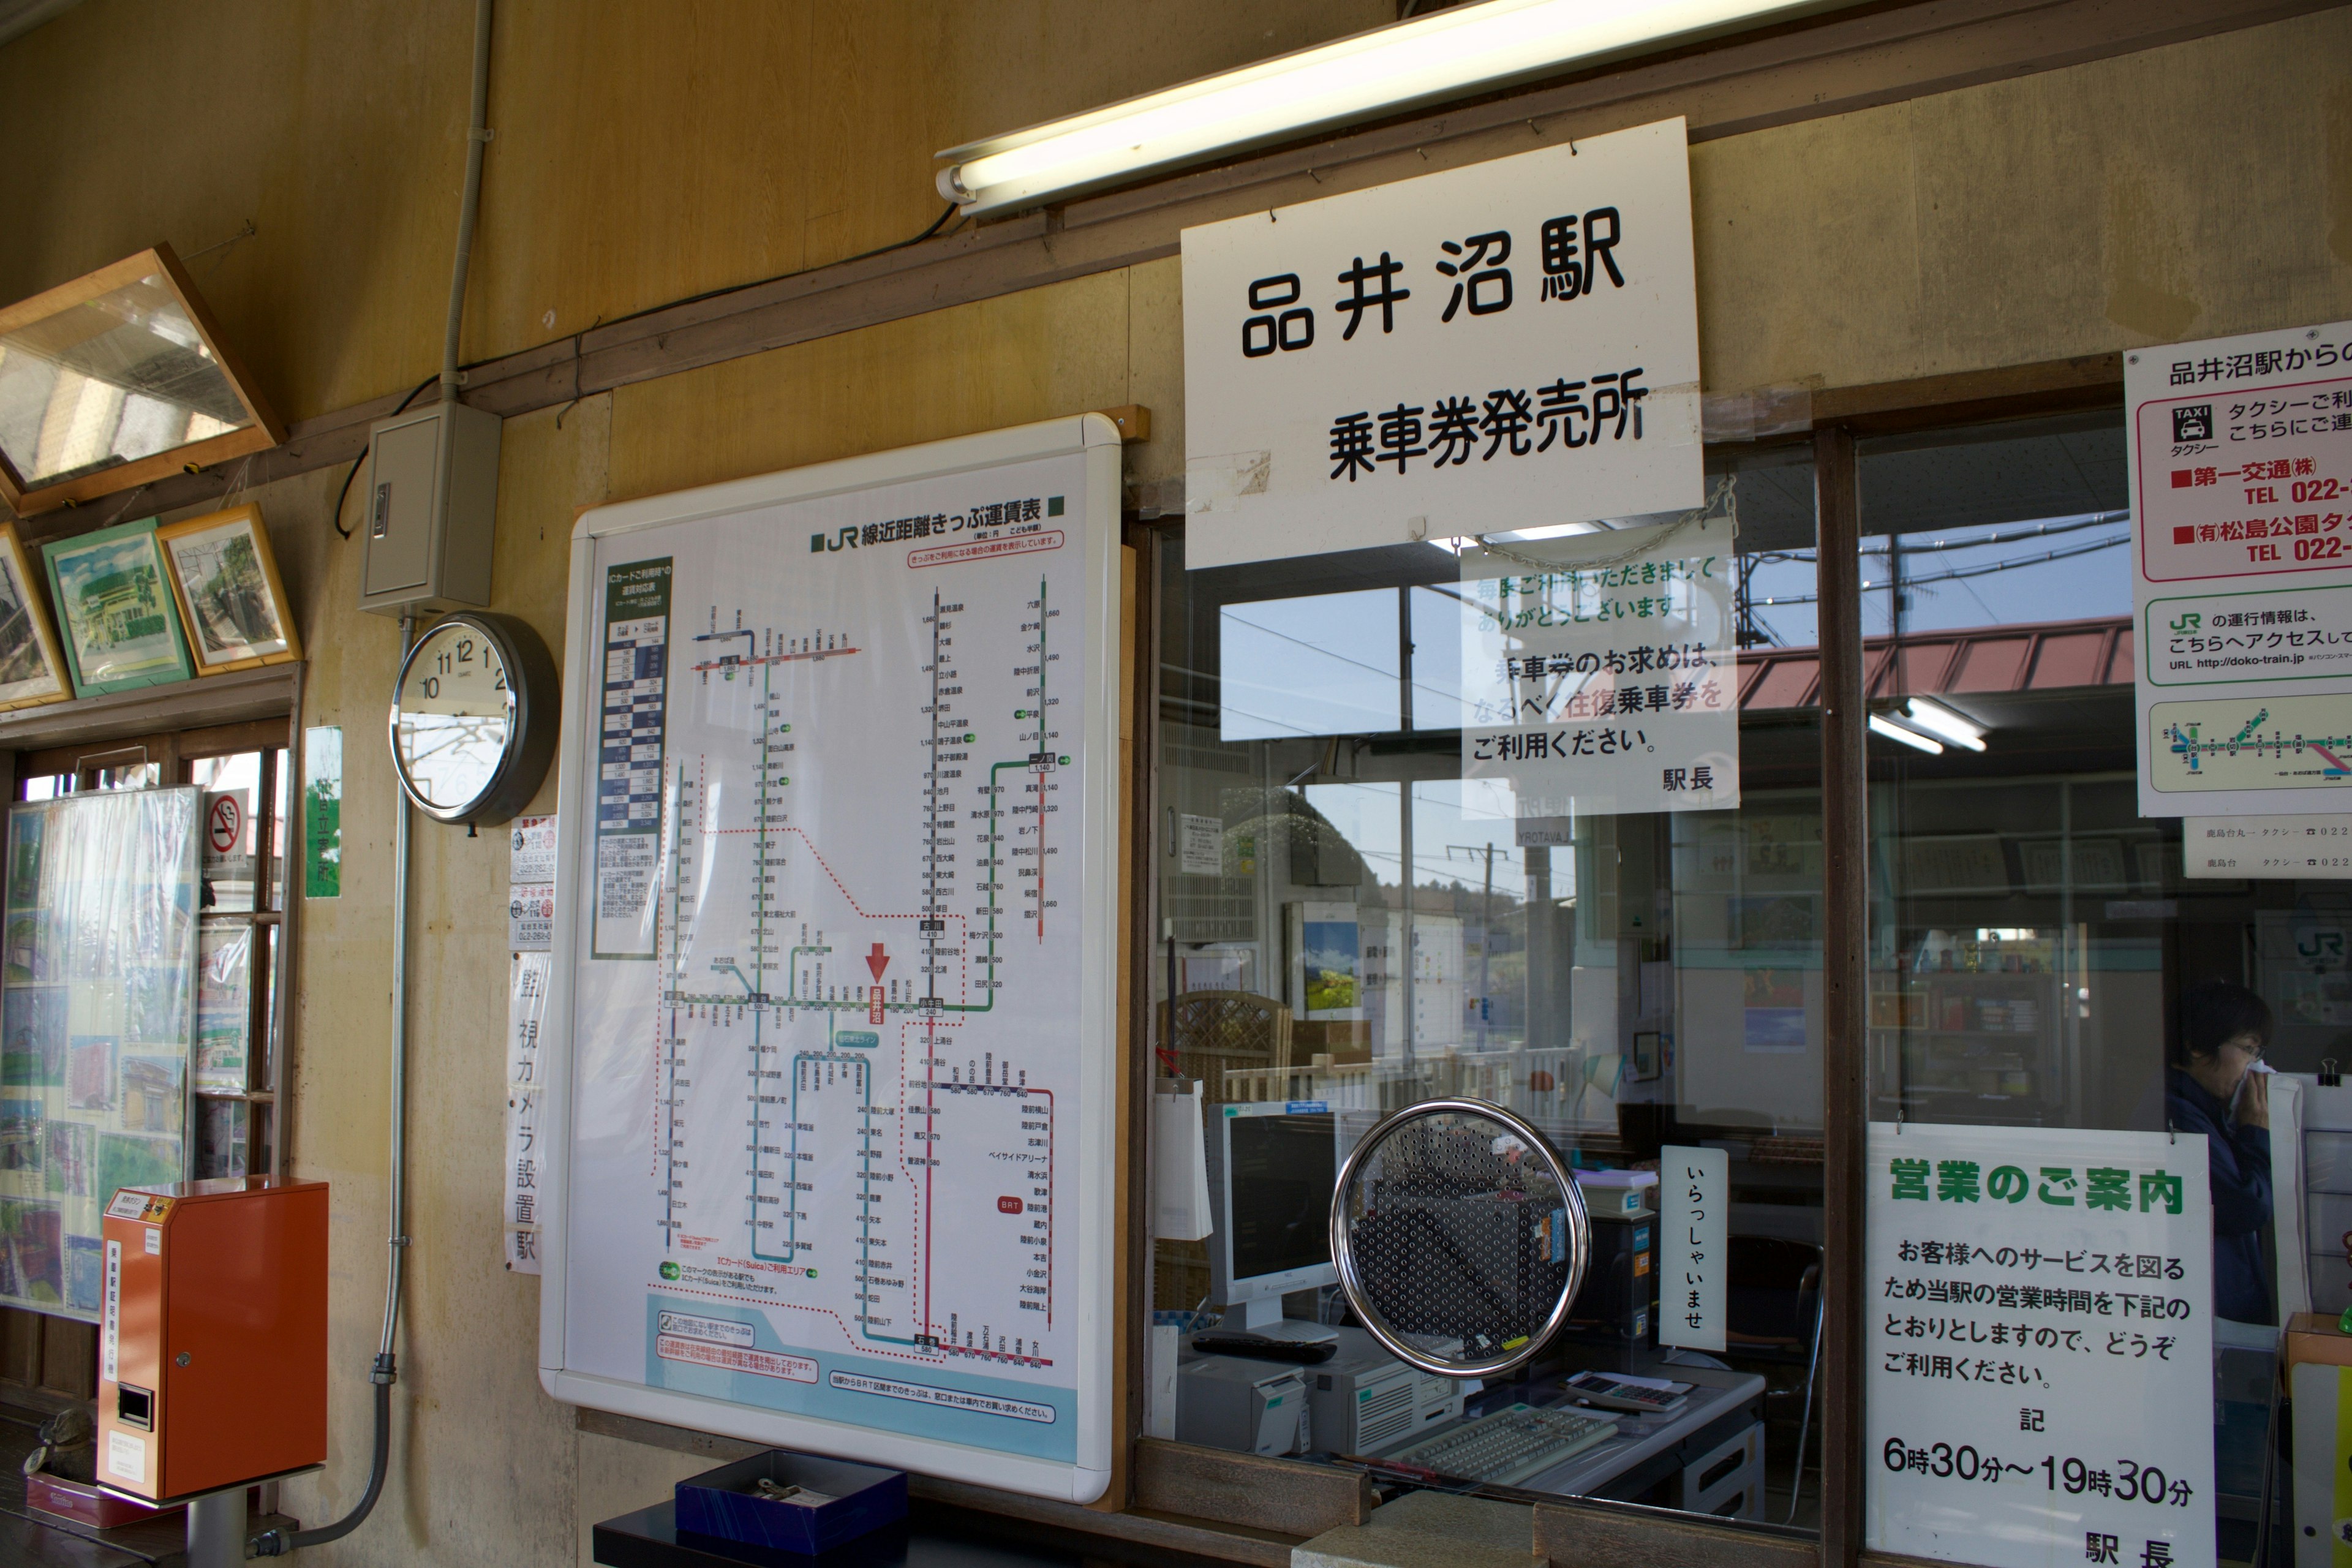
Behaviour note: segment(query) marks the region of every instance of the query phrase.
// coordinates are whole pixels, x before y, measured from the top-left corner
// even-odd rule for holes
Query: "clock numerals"
[[[552,695],[557,680],[544,649],[527,625],[504,617],[467,615],[432,627],[413,648],[403,668],[394,719],[394,752],[404,790],[418,806],[445,821],[472,821],[486,812],[510,814],[538,785],[553,743],[553,710],[541,693]]]

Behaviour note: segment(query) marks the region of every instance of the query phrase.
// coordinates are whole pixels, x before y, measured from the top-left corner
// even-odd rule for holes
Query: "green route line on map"
[[[744,988],[741,994],[689,993],[683,988],[686,837],[680,822],[674,840],[671,980],[668,1000],[671,1028],[667,1046],[671,1139],[665,1154],[673,1183],[675,1168],[676,1091],[678,1044],[676,1033],[678,1009],[697,1005],[750,1007],[752,1014],[751,1067],[752,1158],[750,1172],[750,1249],[755,1260],[798,1264],[798,1176],[799,1096],[804,1063],[835,1061],[854,1064],[853,1080],[860,1096],[862,1183],[871,1187],[873,1106],[870,1058],[844,1054],[849,1041],[835,1031],[834,1015],[843,1010],[873,1010],[872,998],[816,999],[798,995],[798,959],[804,954],[822,955],[835,951],[829,943],[802,943],[788,950],[786,993],[780,999],[764,991],[768,946],[765,940],[770,900],[764,880],[756,885],[752,895],[753,961],[749,975],[736,961],[712,966],[714,973],[730,974]],[[761,1234],[760,1092],[766,1014],[773,1007],[818,1009],[826,1015],[827,1042],[823,1052],[799,1052],[792,1058],[793,1087],[787,1102],[793,1125],[787,1145],[792,1176],[776,1178],[783,1184],[772,1201],[784,1206],[788,1216],[786,1253],[780,1255],[762,1249]],[[996,763],[989,770],[989,823],[999,826],[1005,817],[1001,774],[1007,770],[1031,769],[1039,774],[1034,876],[1041,941],[1044,923],[1045,774],[1052,765],[1047,752],[1048,620],[1047,584],[1040,579],[1036,752],[1023,759]],[[775,722],[772,672],[777,658],[719,661],[729,679],[736,668],[757,662],[762,675],[761,756],[755,765],[758,780],[755,875],[767,876],[778,765],[772,746],[773,737],[790,729]],[[986,1014],[993,1011],[996,972],[1002,962],[997,951],[1004,835],[990,833],[993,851],[982,864],[997,874],[986,878],[986,956],[972,961],[986,974],[986,1000],[981,1004],[940,1002],[934,977],[929,996],[881,1005],[885,1010],[935,1015],[941,1012]],[[871,1226],[861,1237],[859,1298],[869,1295]],[[860,1321],[862,1337],[884,1342],[916,1345],[918,1339],[877,1333],[870,1323]],[[934,699],[933,729],[937,737],[938,608],[935,601],[933,632]],[[671,1247],[676,1232],[674,1184],[668,1200],[671,1220],[665,1229],[665,1250]],[[927,775],[935,784],[939,764],[935,743]],[[683,761],[677,774],[681,797],[688,784]],[[937,893],[927,894],[927,907],[937,908]],[[707,809],[707,802],[696,799],[698,816]]]

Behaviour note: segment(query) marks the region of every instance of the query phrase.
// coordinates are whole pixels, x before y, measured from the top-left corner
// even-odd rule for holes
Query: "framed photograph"
[[[24,517],[128,490],[190,467],[205,467],[270,448],[283,437],[283,426],[239,364],[187,273],[167,246],[159,246],[0,310],[0,498]],[[61,431],[57,410],[71,410],[70,428]]]
[[[300,659],[301,650],[293,617],[257,507],[248,505],[171,523],[157,530],[173,592],[187,633],[189,649],[199,675],[212,675]]]
[[[76,694],[84,697],[191,679],[194,673],[167,579],[152,518],[44,545],[46,565]]]
[[[1636,1031],[1633,1037],[1633,1050],[1627,1076],[1631,1081],[1641,1082],[1655,1081],[1661,1075],[1661,1031]]]
[[[23,548],[13,522],[0,522],[0,711],[67,700],[74,696],[67,669],[39,591],[36,574]]]

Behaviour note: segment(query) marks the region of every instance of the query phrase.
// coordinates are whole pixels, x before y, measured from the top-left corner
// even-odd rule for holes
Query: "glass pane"
[[[1916,1552],[1934,1529],[1939,1554],[1986,1562],[2004,1531],[2042,1539],[2053,1507],[2092,1562],[2252,1560],[2281,1312],[2352,1305],[2352,1277],[2324,1198],[2305,1216],[2273,1191],[2302,1188],[2307,1134],[2283,1133],[2282,1106],[2313,1107],[2318,1069],[2352,1026],[2352,973],[2342,954],[2352,900],[2341,879],[2192,876],[2180,819],[2141,817],[2136,780],[2130,570],[2120,414],[1923,435],[1863,447],[1860,468],[1872,720],[1868,1072],[1874,1126],[1869,1215],[1871,1483],[1887,1551]],[[2016,1486],[1967,1485],[1937,1471],[1935,1445],[2032,1468]],[[2162,1508],[2127,1497],[2124,1478],[2161,1473]]]
[[[202,1095],[197,1098],[198,1143],[195,1172],[200,1178],[242,1176],[256,1171],[249,1155],[252,1107],[244,1100]]]
[[[89,770],[89,782],[85,788],[97,791],[139,790],[155,787],[161,784],[161,766],[154,762],[141,761],[101,766]]]
[[[58,483],[245,427],[251,423],[233,384],[162,275],[142,279],[0,337],[0,452],[29,488]]]
[[[288,854],[289,849],[288,793],[290,753],[288,748],[274,749],[268,828],[268,834],[266,877],[268,889],[266,908],[276,910],[284,909],[284,884]]]
[[[254,925],[254,967],[252,973],[258,984],[259,1018],[255,1027],[261,1047],[250,1066],[248,1082],[257,1091],[274,1088],[276,1058],[279,1043],[278,996],[281,926],[272,923]]]
[[[22,799],[27,802],[46,801],[71,792],[74,781],[72,774],[29,776],[21,781]]]
[[[200,1091],[242,1092],[251,1086],[247,1075],[252,1054],[253,973],[257,928],[238,921],[206,921],[200,931],[194,1082]]]
[[[1205,1240],[1155,1242],[1153,1305],[1162,1324],[1338,1337],[1339,1354],[1308,1372],[1308,1423],[1274,1451],[1370,1458],[1387,1484],[1414,1485],[1423,1443],[1469,1440],[1520,1403],[1559,1413],[1551,1431],[1518,1466],[1478,1468],[1444,1484],[1619,1498],[1743,1519],[1785,1521],[1819,1423],[1801,1438],[1818,1319],[1822,1219],[1819,728],[1812,710],[1814,530],[1809,448],[1717,460],[1738,528],[1661,517],[1489,536],[1486,552],[1434,543],[1187,573],[1179,537],[1162,552],[1160,941],[1153,974],[1160,1069],[1201,1083],[1214,1219]],[[1324,1218],[1338,1160],[1382,1113],[1449,1094],[1485,1100],[1527,1119],[1580,1172],[1594,1238],[1590,1271],[1561,1332],[1527,1367],[1491,1385],[1404,1373],[1352,1319],[1329,1258]],[[1722,1163],[1709,1195],[1727,1230],[1717,1352],[1678,1348],[1691,1304],[1661,1295],[1662,1166],[1682,1150]],[[1737,809],[1660,810],[1654,742],[1699,707],[1721,712],[1724,757],[1679,769],[1665,789],[1739,781]],[[1640,751],[1633,809],[1600,809],[1583,769],[1523,766],[1535,731]],[[1664,1411],[1580,1405],[1577,1374],[1668,1383]],[[1233,1445],[1180,1391],[1174,1426],[1181,1441]],[[1586,668],[1569,622],[1628,628]],[[1313,1244],[1265,1265],[1269,1226]],[[1700,1438],[1695,1470],[1654,1457]],[[1519,731],[1505,766],[1480,738]],[[1675,552],[1662,529],[1698,527]],[[1816,1518],[1810,1482],[1795,1517]]]

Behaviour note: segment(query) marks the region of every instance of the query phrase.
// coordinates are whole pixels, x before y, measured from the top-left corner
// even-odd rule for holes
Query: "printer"
[[[1187,1345],[1178,1366],[1176,1436],[1179,1441],[1268,1457],[1306,1452],[1311,1435],[1303,1368],[1297,1363],[1199,1353]]]

